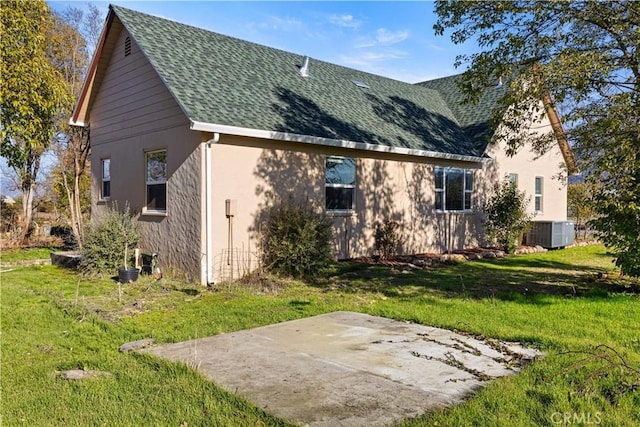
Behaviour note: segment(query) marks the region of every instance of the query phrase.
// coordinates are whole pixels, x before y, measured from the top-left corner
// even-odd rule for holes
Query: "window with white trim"
[[[354,209],[355,201],[355,190],[356,174],[355,159],[331,156],[326,157],[325,181],[326,195],[326,210],[332,212],[349,212]]]
[[[535,211],[538,212],[542,212],[543,208],[543,177],[535,177],[535,190],[534,197]]]
[[[436,167],[435,170],[435,208],[439,211],[470,211],[473,206],[473,171],[469,169]]]
[[[146,212],[166,212],[167,192],[167,150],[158,150],[145,153],[146,173]]]
[[[102,181],[100,199],[103,200],[110,200],[110,158],[106,158],[101,160],[101,183]]]

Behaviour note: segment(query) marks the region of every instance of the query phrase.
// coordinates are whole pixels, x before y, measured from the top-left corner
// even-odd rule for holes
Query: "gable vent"
[[[352,84],[353,83],[357,86],[362,88],[369,89],[370,87],[368,84],[362,81],[356,80],[352,80]]]
[[[131,53],[131,39],[128,35],[125,40],[124,47],[124,55],[125,57],[130,55]]]
[[[306,78],[311,76],[310,75],[310,58],[306,55],[303,60],[302,66],[301,66],[299,70],[301,75]]]

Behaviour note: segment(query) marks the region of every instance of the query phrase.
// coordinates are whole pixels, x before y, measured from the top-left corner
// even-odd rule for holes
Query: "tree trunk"
[[[34,186],[32,184],[23,186],[22,191],[22,229],[20,237],[21,242],[24,243],[30,234],[33,217],[33,202],[35,190]]]
[[[84,236],[84,228],[81,205],[81,200],[80,177],[80,173],[77,171],[74,177],[73,196],[73,207],[72,211],[75,211],[75,230],[74,232],[79,249],[82,249]]]
[[[41,152],[29,148],[27,151],[27,163],[16,170],[19,174],[20,178],[20,184],[23,196],[22,207],[23,228],[20,237],[21,243],[25,243],[26,239],[30,236],[33,217],[33,205],[35,194],[37,178],[39,170],[41,156]]]

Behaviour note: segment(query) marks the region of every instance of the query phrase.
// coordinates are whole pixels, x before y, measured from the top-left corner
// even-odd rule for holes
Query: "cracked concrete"
[[[541,354],[518,344],[470,337],[447,330],[351,312],[336,312],[323,315],[222,335],[143,349],[139,351],[190,365],[227,390],[241,395],[274,415],[308,426],[363,426],[386,425],[404,418],[419,416],[425,412],[459,403],[491,379],[517,373],[521,364]]]

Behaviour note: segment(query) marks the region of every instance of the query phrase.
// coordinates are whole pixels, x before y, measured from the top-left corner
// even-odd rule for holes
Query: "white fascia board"
[[[86,127],[86,123],[83,121],[74,121],[73,119],[69,119],[69,120],[68,124],[72,126],[82,127]]]
[[[457,161],[461,161],[479,163],[484,163],[493,160],[488,158],[445,153],[425,150],[412,149],[401,147],[392,147],[388,146],[343,140],[310,136],[283,132],[270,131],[232,126],[207,123],[203,122],[191,121],[190,130],[258,138],[302,143],[325,146],[380,152]]]

